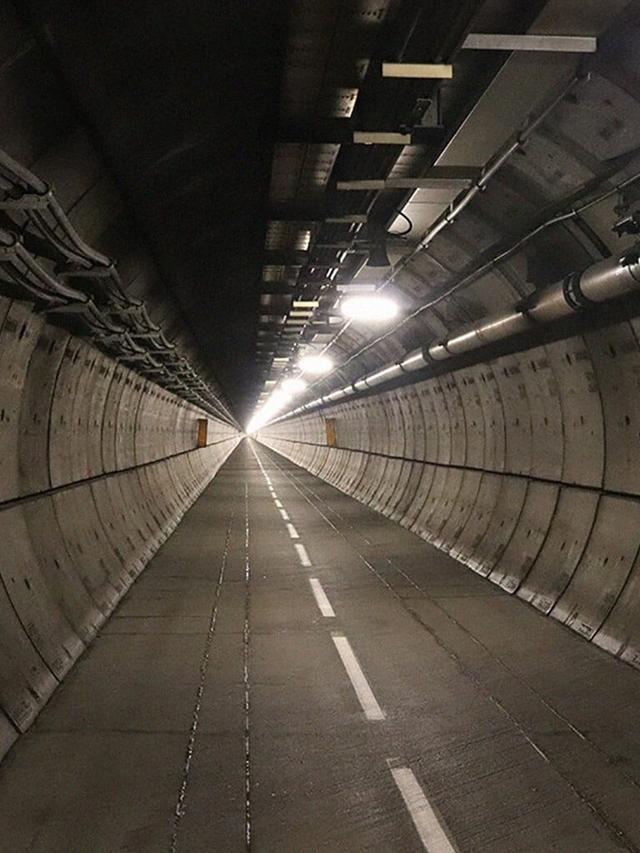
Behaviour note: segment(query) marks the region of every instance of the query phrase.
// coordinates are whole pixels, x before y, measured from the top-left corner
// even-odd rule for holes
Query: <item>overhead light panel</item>
[[[451,79],[453,76],[453,66],[449,64],[396,63],[382,62],[382,76],[389,78],[435,79]]]
[[[318,354],[316,355],[309,354],[301,358],[298,365],[303,372],[315,375],[320,375],[325,374],[331,371],[333,367],[333,361],[327,356]]]
[[[353,144],[366,144],[370,145],[377,144],[402,145],[411,145],[411,134],[407,134],[390,132],[377,132],[355,131],[353,134]]]
[[[382,323],[393,319],[398,314],[399,310],[397,303],[390,298],[379,294],[349,296],[340,301],[340,309],[345,317],[356,323],[362,322],[367,323]]]

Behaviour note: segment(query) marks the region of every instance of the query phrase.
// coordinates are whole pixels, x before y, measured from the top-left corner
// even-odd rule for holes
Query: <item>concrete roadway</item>
[[[589,853],[640,849],[640,674],[488,583],[406,531],[257,444],[242,443],[127,596],[107,626],[0,769],[0,849],[9,853],[113,853],[117,851],[274,851],[379,851]]]

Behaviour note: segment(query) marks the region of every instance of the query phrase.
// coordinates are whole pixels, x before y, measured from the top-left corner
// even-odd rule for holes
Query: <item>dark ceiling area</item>
[[[257,0],[253,2],[185,0],[122,3],[98,2],[29,2],[28,20],[49,50],[61,77],[125,198],[158,263],[164,279],[186,315],[207,360],[211,363],[232,405],[237,407],[240,393],[255,382],[253,356],[267,194],[289,4],[280,0]]]
[[[334,190],[336,177],[386,173],[402,152],[402,147],[362,150],[335,143],[335,131],[343,141],[354,127],[389,129],[412,117],[425,83],[379,87],[381,59],[441,59],[456,46],[477,9],[494,5],[506,21],[511,2],[484,4],[470,0],[425,3],[420,0],[255,0],[244,2],[190,0],[123,3],[30,0],[18,10],[32,30],[127,203],[134,222],[151,250],[165,284],[182,310],[203,354],[239,419],[245,419],[269,371],[273,358],[291,350],[290,341],[284,344],[278,327],[292,300],[278,310],[275,336],[269,326],[274,306],[267,308],[266,331],[260,309],[284,288],[290,296],[324,279],[336,251],[322,253],[310,271],[277,257],[279,251],[290,252],[318,202],[339,212]],[[290,203],[302,209],[297,215],[280,211]]]
[[[482,293],[458,295],[372,350],[367,331],[344,323],[335,310],[340,288],[364,280],[382,283],[366,265],[373,234],[398,229],[398,213],[411,225],[402,240],[385,236],[394,266],[389,278],[406,311],[424,304],[435,290],[500,246],[500,240],[515,239],[574,199],[602,186],[633,160],[636,140],[624,120],[606,118],[614,107],[622,116],[637,108],[625,94],[630,72],[609,61],[607,28],[616,12],[636,4],[613,0],[609,8],[596,0],[577,4],[552,0],[299,0],[110,2],[31,0],[18,8],[58,84],[108,169],[126,209],[124,217],[150,250],[161,281],[140,295],[149,303],[162,283],[174,301],[164,317],[193,333],[201,364],[219,384],[239,423],[294,369],[299,354],[326,347],[350,368],[331,379],[344,382],[488,311],[515,294],[519,297],[609,250],[604,225],[586,222],[579,225],[579,258],[575,260],[576,227],[528,247],[518,269],[484,281]],[[575,53],[514,51],[464,49],[469,33],[526,33],[600,36],[596,58]],[[451,79],[384,79],[383,63],[439,63],[452,69]],[[539,115],[547,116],[529,143],[500,161],[500,151]],[[47,159],[14,143],[9,150],[49,178]],[[403,142],[364,144],[358,133],[402,134]],[[474,202],[448,222],[447,211],[470,190]],[[353,181],[385,182],[383,188],[344,191]],[[20,81],[20,88],[44,89],[30,69]],[[56,100],[48,106],[60,125],[72,122]],[[132,265],[113,243],[104,248],[124,267]],[[35,69],[37,60],[25,46],[23,66]],[[491,178],[476,195],[477,183],[488,168]],[[11,140],[26,134],[10,125],[5,134]],[[88,228],[92,218],[77,214],[80,226]],[[103,202],[95,180],[96,207]],[[427,181],[414,192],[412,181]]]

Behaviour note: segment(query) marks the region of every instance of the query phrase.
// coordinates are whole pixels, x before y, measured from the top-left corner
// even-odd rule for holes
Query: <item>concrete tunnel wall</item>
[[[484,576],[628,663],[640,668],[640,458],[637,451],[640,432],[640,320],[633,320],[602,330],[472,366],[436,378],[288,419],[264,428],[257,437],[272,449],[418,534]],[[324,418],[335,418],[337,446],[328,446]]]
[[[4,275],[0,279],[0,363],[0,758],[34,718],[134,580],[239,441],[234,429],[121,365],[83,340],[45,322],[29,303],[8,300]],[[207,368],[176,299],[161,277],[154,258],[95,142],[95,134],[83,124],[62,77],[11,3],[0,0],[0,142],[2,149],[53,187],[56,199],[82,240],[115,261],[126,296],[144,301],[152,319],[207,381],[215,386],[216,378]],[[208,417],[208,446],[196,450],[197,418]],[[15,222],[3,210],[0,226],[16,231]]]
[[[0,757],[29,725],[134,580],[240,440],[236,430],[122,366],[82,340],[45,323],[29,304],[0,298],[0,456],[3,460],[0,494]],[[208,416],[208,446],[197,449],[197,419]]]

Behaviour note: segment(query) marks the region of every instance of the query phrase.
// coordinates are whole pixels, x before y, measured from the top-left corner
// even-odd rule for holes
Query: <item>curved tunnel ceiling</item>
[[[400,359],[414,349],[449,337],[490,315],[504,313],[556,281],[609,257],[623,257],[636,243],[635,225],[617,227],[616,222],[634,214],[638,190],[639,104],[634,96],[636,72],[632,57],[638,40],[637,5],[622,2],[604,9],[601,4],[572,5],[549,2],[528,31],[537,33],[570,32],[597,36],[599,49],[592,55],[552,54],[514,53],[507,56],[433,161],[437,166],[478,167],[481,188],[421,189],[399,196],[397,192],[346,192],[397,229],[395,210],[402,209],[412,225],[404,243],[388,241],[392,269],[361,268],[354,280],[387,288],[402,305],[401,321],[377,332],[357,324],[320,328],[317,337],[307,336],[310,346],[330,353],[339,368],[326,379],[314,382],[301,403],[325,395]],[[587,315],[586,323],[613,322],[607,308]],[[401,177],[408,172],[402,155],[390,174]],[[409,175],[425,174],[425,161],[414,160]],[[530,347],[536,335],[519,343]],[[337,281],[349,282],[339,270]],[[638,311],[633,299],[627,310]],[[568,334],[566,326],[556,334]]]
[[[86,189],[72,204],[85,206],[82,222],[125,270],[132,254],[149,248],[157,282],[143,287],[152,302],[164,286],[175,303],[163,313],[166,321],[192,335],[204,369],[219,381],[238,418],[245,420],[265,380],[276,381],[304,346],[323,347],[337,331],[330,324],[336,284],[381,279],[365,266],[367,227],[326,223],[325,219],[356,211],[397,231],[396,211],[403,210],[413,227],[403,240],[388,243],[392,261],[400,268],[391,285],[406,312],[414,310],[500,247],[507,246],[549,214],[627,174],[637,142],[633,59],[635,3],[531,3],[525,8],[511,0],[426,4],[408,0],[223,4],[134,4],[124,8],[98,3],[57,5],[32,0],[7,30],[6,54],[14,77],[7,89],[6,150],[18,160],[51,180],[64,196],[82,173]],[[351,359],[371,334],[353,327],[341,330],[333,351],[351,364],[338,380],[352,380],[408,351],[625,245],[611,237],[604,207],[594,215],[544,233],[503,266],[407,326],[362,359]],[[589,71],[591,78],[571,89],[518,153],[505,162],[482,193],[423,252],[414,249],[459,190],[348,192],[337,190],[338,181],[418,177],[432,166],[481,168],[575,76]],[[596,55],[465,50],[461,48],[469,31],[593,35],[600,39]],[[383,60],[454,62],[453,80],[386,80],[379,71]],[[351,145],[353,130],[394,132],[413,129],[417,145]],[[320,304],[301,318],[291,312],[295,298]],[[53,168],[48,148],[63,152],[64,163]],[[130,283],[134,294],[141,278],[134,274]],[[101,157],[107,170],[95,175]]]
[[[506,57],[490,53],[461,56],[453,83],[442,89],[442,127],[420,147],[346,145],[354,128],[396,130],[401,123],[420,122],[434,95],[432,83],[380,80],[380,60],[387,58],[420,59],[453,56],[470,25],[525,30],[544,3],[529,4],[525,12],[512,0],[426,4],[411,0],[235,3],[134,4],[124,8],[100,3],[59,5],[31,0],[7,30],[7,55],[15,68],[5,145],[8,152],[29,167],[42,165],[40,156],[51,146],[68,148],[66,171],[52,174],[59,192],[92,168],[94,146],[106,167],[103,186],[83,201],[90,220],[107,219],[98,209],[121,195],[122,215],[96,232],[123,266],[135,240],[150,250],[162,284],[150,287],[150,296],[164,285],[178,305],[169,312],[173,321],[181,313],[210,372],[218,378],[233,408],[244,419],[282,343],[280,325],[295,294],[325,280],[337,253],[323,248],[327,235],[317,211],[339,214],[345,205],[335,190],[336,179],[385,175],[394,167],[419,168],[436,156],[446,137],[454,132]],[[306,268],[290,262],[298,249],[311,252]],[[342,277],[348,279],[357,268],[358,255],[348,258]],[[72,129],[78,125],[89,141],[73,141]],[[339,226],[328,239],[344,238]]]
[[[396,231],[396,211],[402,210],[413,226],[403,240],[391,239],[392,289],[409,314],[545,219],[630,174],[638,141],[634,87],[635,3],[527,3],[527,8],[509,1],[426,5],[407,0],[233,4],[171,3],[118,7],[101,4],[49,4],[32,0],[7,29],[6,148],[9,154],[54,183],[98,243],[130,275],[125,284],[155,304],[162,289],[170,294],[163,320],[193,339],[203,370],[218,381],[240,420],[245,420],[265,380],[277,381],[303,347],[332,347],[339,363],[350,362],[336,381],[351,381],[420,345],[498,309],[630,242],[611,237],[609,201],[565,227],[546,230],[496,269],[354,359],[371,334],[358,328],[331,326],[336,283],[387,281],[365,266],[367,226],[330,224],[324,220],[355,211]],[[507,141],[553,101],[565,85],[568,89],[525,145],[502,165],[482,192],[423,251],[415,248],[458,196],[460,188],[347,192],[336,189],[340,180],[420,177],[432,166],[483,169],[498,155]],[[596,55],[461,50],[468,31],[590,34],[599,38]],[[453,61],[451,81],[384,80],[379,61],[389,59]],[[423,134],[417,145],[351,145],[353,130],[396,132],[413,128]],[[142,283],[137,266],[148,247],[155,281]],[[315,311],[290,314],[295,298],[320,303]],[[629,186],[624,203],[633,203],[636,187]]]

